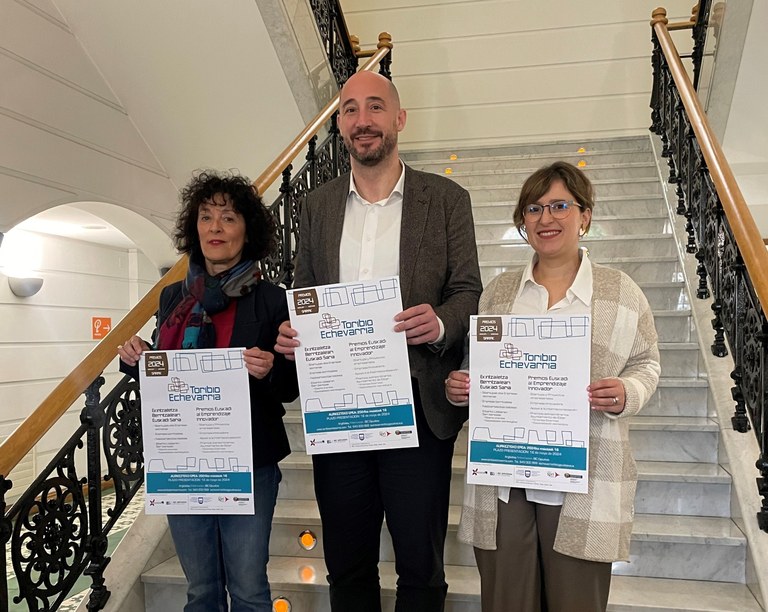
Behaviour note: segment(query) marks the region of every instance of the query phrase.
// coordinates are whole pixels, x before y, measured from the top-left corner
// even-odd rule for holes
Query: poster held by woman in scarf
[[[142,426],[145,466],[145,511],[150,514],[253,514],[251,427],[248,378],[243,357],[244,348],[144,351],[139,360],[140,383],[142,394]]]

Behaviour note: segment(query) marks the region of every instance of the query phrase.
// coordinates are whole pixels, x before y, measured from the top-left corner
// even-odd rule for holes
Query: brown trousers
[[[481,598],[482,612],[602,612],[606,610],[611,578],[611,563],[593,562],[563,555],[554,551],[553,546],[560,514],[561,506],[548,506],[527,501],[524,489],[512,488],[509,503],[498,501],[497,550],[492,551],[475,548],[475,554],[481,578]]]

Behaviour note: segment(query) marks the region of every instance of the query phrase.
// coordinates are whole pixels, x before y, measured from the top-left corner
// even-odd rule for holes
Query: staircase
[[[639,471],[630,563],[615,563],[608,610],[634,611],[638,610],[757,611],[762,609],[745,585],[748,560],[746,539],[731,518],[731,477],[718,463],[719,430],[709,407],[709,391],[697,341],[683,272],[649,137],[638,137],[603,141],[541,144],[461,151],[425,151],[402,154],[413,168],[447,175],[471,191],[483,284],[508,267],[524,261],[531,252],[512,225],[512,211],[521,183],[534,169],[561,158],[577,165],[583,161],[597,193],[591,233],[583,241],[593,260],[624,270],[642,287],[653,309],[660,340],[662,375],[658,390],[641,413],[631,421],[631,439]],[[274,519],[271,546],[270,576],[274,597],[283,596],[292,603],[291,612],[324,612],[329,610],[319,515],[314,499],[310,458],[305,454],[300,412],[296,401],[285,418],[294,453],[280,464],[284,475]],[[466,427],[456,443],[449,526],[445,557],[449,591],[446,612],[480,612],[479,583],[472,550],[456,540],[463,486],[467,444]],[[184,599],[184,577],[175,558],[143,574],[147,612],[181,609]],[[386,611],[393,609],[395,577],[391,541],[383,528],[380,570]],[[317,545],[309,551],[300,545],[299,535],[309,528],[317,537]]]

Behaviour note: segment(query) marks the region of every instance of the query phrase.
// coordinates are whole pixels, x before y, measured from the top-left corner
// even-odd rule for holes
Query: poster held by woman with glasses
[[[629,442],[628,417],[637,414],[656,389],[660,372],[656,330],[648,302],[638,286],[623,272],[592,263],[578,240],[589,231],[594,205],[593,187],[583,171],[563,161],[535,171],[523,184],[513,218],[517,229],[534,250],[527,266],[506,271],[492,280],[482,293],[478,315],[592,315],[590,385],[568,401],[589,411],[589,470],[587,494],[467,484],[458,538],[473,545],[481,579],[482,612],[517,610],[523,612],[585,612],[606,610],[613,561],[628,560],[637,474]],[[471,402],[467,355],[462,370],[451,372],[445,384],[448,400],[459,406]]]

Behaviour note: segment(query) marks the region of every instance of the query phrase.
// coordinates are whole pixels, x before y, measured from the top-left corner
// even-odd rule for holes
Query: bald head
[[[351,76],[342,87],[340,95],[340,108],[343,108],[345,99],[349,99],[352,94],[359,91],[376,92],[386,91],[388,97],[394,104],[394,110],[400,110],[400,100],[398,91],[394,84],[387,78],[377,73],[368,71],[361,71]]]

